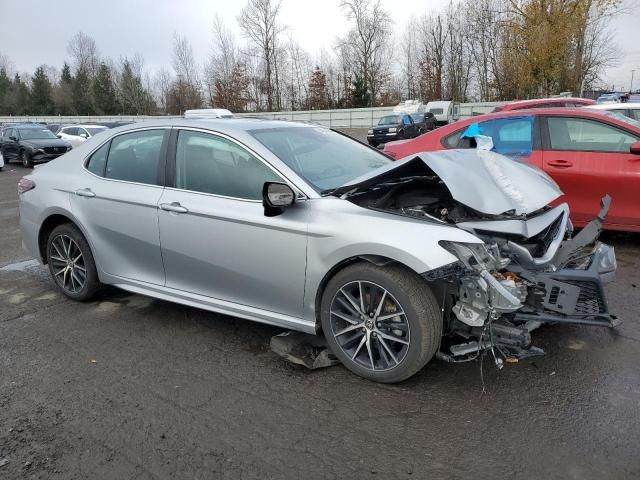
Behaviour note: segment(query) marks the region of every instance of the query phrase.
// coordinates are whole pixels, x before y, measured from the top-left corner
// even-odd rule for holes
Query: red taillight
[[[18,185],[18,193],[21,194],[26,192],[35,188],[36,186],[35,182],[25,177],[24,177],[19,180]]]

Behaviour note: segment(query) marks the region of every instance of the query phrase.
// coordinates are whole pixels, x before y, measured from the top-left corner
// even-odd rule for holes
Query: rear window
[[[388,116],[385,116],[380,119],[378,123],[379,125],[392,124],[396,124],[400,123],[400,116],[398,115],[392,115]]]

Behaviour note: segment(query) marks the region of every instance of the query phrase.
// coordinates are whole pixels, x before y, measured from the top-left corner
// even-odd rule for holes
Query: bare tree
[[[216,15],[214,19],[212,32],[213,36],[213,45],[212,52],[205,67],[205,81],[208,92],[209,102],[211,106],[217,106],[214,101],[216,88],[225,90],[231,86],[235,68],[239,61],[239,54],[233,34],[226,26],[220,16]]]
[[[169,96],[171,91],[171,87],[173,82],[173,78],[170,71],[167,68],[163,67],[156,72],[152,81],[154,95],[159,108],[164,113],[168,113]]]
[[[352,28],[341,42],[342,46],[351,50],[351,54],[357,65],[357,72],[364,83],[363,87],[365,91],[369,92],[369,101],[372,106],[386,74],[385,70],[386,50],[389,44],[391,25],[390,15],[382,8],[380,0],[342,0],[339,5],[347,12],[347,17],[352,23]]]
[[[271,111],[280,102],[276,95],[279,86],[279,78],[277,68],[277,60],[278,38],[285,28],[278,21],[281,5],[281,0],[276,1],[268,0],[250,0],[242,10],[238,20],[242,32],[259,51],[264,65],[265,74],[264,89],[267,99],[267,109]]]
[[[99,54],[95,40],[91,37],[82,32],[78,32],[69,42],[67,45],[67,51],[72,58],[73,62],[72,64],[76,72],[80,70],[86,71],[88,75],[93,78],[97,72],[100,63]]]

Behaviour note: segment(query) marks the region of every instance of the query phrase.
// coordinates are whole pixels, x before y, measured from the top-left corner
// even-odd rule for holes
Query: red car
[[[475,132],[492,138],[494,151],[525,160],[544,170],[557,182],[565,194],[560,200],[569,202],[574,225],[581,228],[599,212],[599,201],[606,194],[610,194],[613,200],[605,224],[606,229],[640,232],[640,122],[615,114],[604,114],[594,110],[578,108],[548,108],[494,113],[462,120],[425,134],[415,139],[388,143],[384,148],[384,152],[397,159],[420,152],[459,148],[474,148],[476,142],[472,135],[464,135],[470,125]]]
[[[534,108],[542,108],[565,107],[569,108],[587,106],[596,104],[595,100],[591,100],[582,98],[556,97],[558,98],[535,99],[514,101],[504,105],[496,107],[493,111],[494,112],[529,109]]]

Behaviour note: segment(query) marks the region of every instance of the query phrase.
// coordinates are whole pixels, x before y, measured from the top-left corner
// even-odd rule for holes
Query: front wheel
[[[22,163],[25,169],[26,168],[33,168],[33,162],[29,154],[26,150],[23,150],[21,155]]]
[[[321,305],[321,320],[323,331],[330,348],[346,367],[358,375],[370,380],[385,383],[400,382],[414,375],[431,359],[438,349],[442,330],[441,312],[438,303],[426,282],[414,272],[402,266],[396,265],[380,267],[367,263],[358,263],[341,270],[329,281],[323,294]]]
[[[46,250],[48,266],[52,277],[59,289],[68,297],[74,300],[81,301],[90,300],[98,290],[100,285],[93,256],[87,241],[78,228],[72,224],[62,224],[54,229],[49,236]]]

